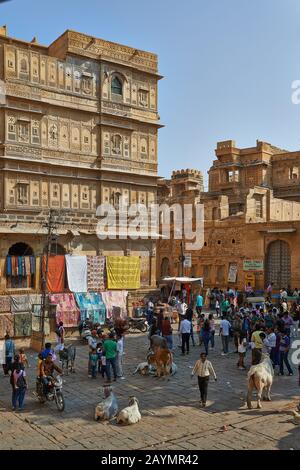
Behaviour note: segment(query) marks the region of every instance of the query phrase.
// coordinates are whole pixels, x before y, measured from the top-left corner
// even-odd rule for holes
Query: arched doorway
[[[266,279],[267,283],[273,282],[275,288],[279,289],[283,287],[287,288],[291,283],[291,257],[289,244],[286,241],[278,240],[270,243],[268,247],[266,258]]]
[[[170,274],[170,268],[169,259],[166,257],[162,259],[161,266],[161,275],[162,277],[169,276]]]
[[[25,243],[21,242],[20,242],[13,245],[9,248],[8,255],[11,256],[33,256],[33,251],[31,247]]]
[[[31,288],[34,286],[35,272],[35,261],[33,249],[30,246],[23,242],[18,242],[13,245],[9,248],[8,253],[6,259],[6,288],[17,289]]]

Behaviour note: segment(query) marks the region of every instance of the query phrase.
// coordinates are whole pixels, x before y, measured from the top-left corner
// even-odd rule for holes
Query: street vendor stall
[[[191,303],[195,294],[195,291],[203,287],[203,278],[179,277],[166,277],[161,280],[161,285],[167,285],[170,289],[168,297],[168,301],[170,301],[171,297],[178,291],[182,292],[185,288],[187,294],[186,303]]]

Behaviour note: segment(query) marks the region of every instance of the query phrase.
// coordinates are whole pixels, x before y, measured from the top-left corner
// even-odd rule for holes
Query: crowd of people
[[[241,295],[234,289],[220,290],[216,288],[206,292],[205,299],[201,293],[189,299],[180,292],[169,300],[154,302],[152,298],[147,302],[146,309],[147,321],[149,325],[149,339],[154,335],[159,335],[165,338],[168,349],[174,353],[180,348],[181,356],[190,354],[190,341],[193,347],[200,346],[200,358],[193,369],[192,376],[197,375],[201,399],[201,406],[206,406],[208,379],[211,374],[216,380],[215,371],[208,357],[215,346],[215,335],[219,334],[221,341],[221,354],[226,357],[230,352],[238,355],[236,365],[239,370],[246,370],[245,357],[250,354],[252,366],[258,364],[262,359],[263,354],[269,354],[276,374],[284,376],[286,370],[288,375],[292,376],[294,372],[289,361],[289,352],[293,338],[298,337],[300,314],[300,293],[297,288],[292,292],[294,299],[292,303],[287,301],[291,290],[282,288],[277,303],[272,303],[272,283],[266,290],[264,303],[251,303],[250,289],[245,288],[245,295]],[[89,378],[95,379],[99,376],[108,384],[119,379],[124,379],[123,365],[124,347],[124,338],[126,331],[125,322],[120,319],[106,334],[102,329],[93,329],[87,339],[88,347],[87,371]],[[27,388],[26,369],[30,366],[23,348],[16,355],[15,341],[6,334],[5,341],[5,363],[3,367],[5,376],[9,376],[12,389],[12,409],[23,408]],[[65,331],[62,321],[56,328],[56,346],[53,350],[51,343],[47,343],[42,351],[38,354],[37,377],[42,383],[46,395],[54,372],[61,374],[63,370],[55,364],[58,353],[64,349]],[[175,345],[174,329],[177,328],[179,343]]]

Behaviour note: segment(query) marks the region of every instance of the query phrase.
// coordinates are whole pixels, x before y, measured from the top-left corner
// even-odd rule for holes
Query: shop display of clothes
[[[103,301],[106,307],[106,314],[108,318],[115,318],[119,317],[124,318],[127,316],[127,299],[128,291],[107,291],[101,293]]]
[[[107,276],[107,285],[108,289],[136,289],[140,288],[141,268],[141,262],[139,257],[135,256],[108,256],[106,260]]]
[[[87,292],[87,257],[83,256],[65,255],[67,271],[68,284],[70,292]]]
[[[78,306],[80,310],[80,317],[81,321],[90,320],[94,323],[98,323],[103,324],[105,323],[106,315],[106,308],[102,298],[101,294],[96,292],[91,292],[89,293],[75,293],[75,298]]]
[[[33,281],[35,273],[35,256],[10,256],[10,255],[6,257],[6,266],[7,288],[28,288],[33,287]]]
[[[62,293],[60,294],[49,294],[50,303],[57,305],[56,310],[56,321],[57,325],[61,320],[63,322],[65,327],[73,327],[78,325],[80,317],[80,312],[76,304],[74,296],[72,293]]]

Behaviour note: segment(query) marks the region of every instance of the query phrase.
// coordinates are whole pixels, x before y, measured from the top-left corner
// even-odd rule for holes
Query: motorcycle
[[[65,401],[62,392],[62,379],[60,375],[57,375],[56,378],[51,377],[52,381],[51,386],[48,386],[48,390],[46,394],[44,392],[44,386],[42,381],[38,378],[36,385],[36,392],[38,400],[43,404],[47,401],[55,401],[58,411],[62,412],[65,408]]]
[[[130,318],[128,319],[128,323],[129,329],[128,327],[128,332],[138,332],[136,331],[142,332],[144,333],[148,331],[149,327],[149,325],[145,318]]]

